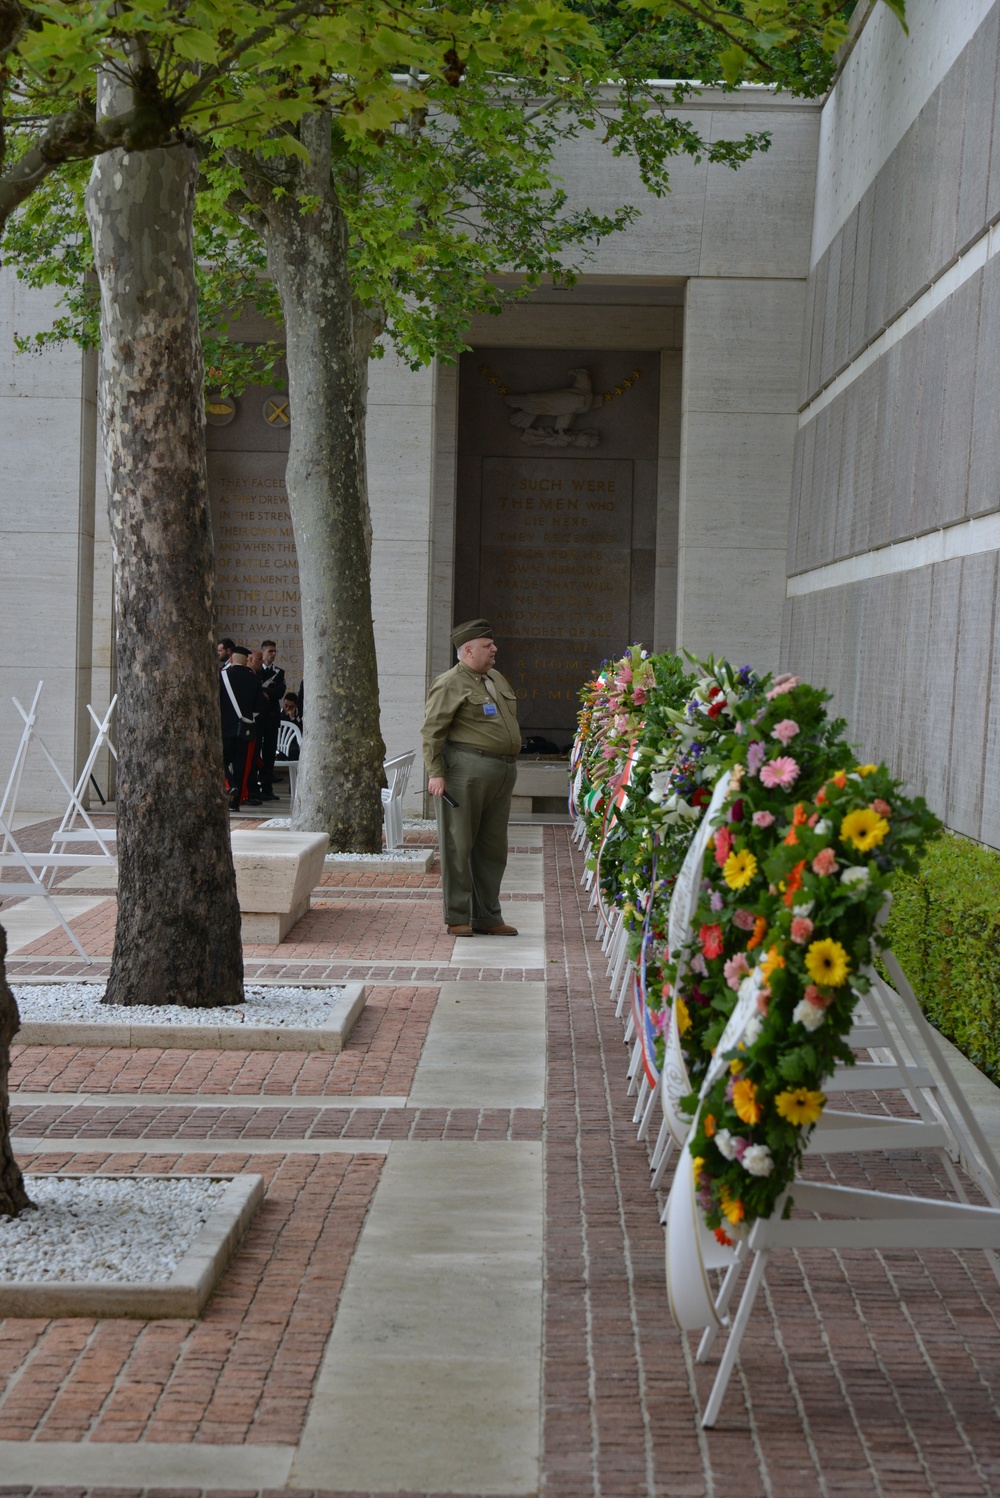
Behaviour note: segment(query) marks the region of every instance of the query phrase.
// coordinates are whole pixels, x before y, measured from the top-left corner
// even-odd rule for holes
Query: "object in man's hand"
[[[457,809],[459,808],[459,803],[446,791],[442,793],[442,798],[450,807]]]

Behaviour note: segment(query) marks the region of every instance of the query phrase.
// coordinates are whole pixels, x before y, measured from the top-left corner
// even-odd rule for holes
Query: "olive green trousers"
[[[516,778],[516,764],[488,757],[446,742],[442,753],[447,791],[459,804],[455,809],[437,797],[435,802],[442,870],[445,923],[449,925],[467,924],[480,929],[501,924],[500,889],[508,854],[508,824],[511,798]]]

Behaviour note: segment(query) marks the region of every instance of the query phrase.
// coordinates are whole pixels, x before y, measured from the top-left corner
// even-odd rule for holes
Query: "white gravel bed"
[[[354,853],[327,853],[324,862],[328,865],[341,862],[355,864],[371,861],[374,864],[382,864],[386,862],[394,862],[405,863],[425,860],[430,850],[426,847],[417,847],[409,849],[386,851],[376,854]]]
[[[230,1183],[224,1180],[140,1176],[129,1178],[26,1176],[28,1194],[38,1208],[15,1219],[0,1217],[0,1282],[71,1282],[139,1283],[169,1279]]]
[[[344,991],[341,987],[305,988],[301,987],[247,986],[243,1004],[205,1008],[188,1008],[180,1005],[128,1006],[102,1004],[104,984],[12,984],[22,1023],[82,1022],[90,1024],[131,1025],[179,1023],[185,1025],[321,1028],[328,1024],[336,1001]]]

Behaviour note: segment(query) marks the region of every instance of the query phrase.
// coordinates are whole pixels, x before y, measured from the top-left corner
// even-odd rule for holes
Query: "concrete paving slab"
[[[58,924],[48,903],[42,898],[33,896],[0,912],[0,921],[7,933],[8,954],[13,955],[58,928]],[[103,902],[104,896],[85,897],[81,896],[67,896],[57,893],[54,901],[58,908],[68,922],[86,914]],[[91,871],[86,871],[89,879]]]
[[[453,966],[470,967],[542,967],[545,959],[544,922],[544,907],[542,903],[518,903],[504,908],[504,919],[514,925],[520,934],[516,937],[496,937],[475,934],[472,938],[457,938],[450,961]]]
[[[540,1107],[544,1106],[546,1042],[545,1017],[545,985],[540,982],[464,982],[443,983],[409,1096],[410,1106]]]
[[[502,885],[501,897],[512,894],[540,894],[544,893],[543,860],[535,853],[513,853],[509,855]]]
[[[59,881],[57,887],[59,891],[76,888],[96,889],[112,891],[117,890],[118,878],[118,864],[111,865],[103,862],[89,869],[83,869]]]
[[[397,1143],[386,1163],[345,1284],[338,1314],[289,1481],[292,1487],[477,1493],[536,1493],[540,1455],[542,1149],[539,1143],[487,1143],[440,1145]]]
[[[86,1487],[240,1488],[252,1490],[283,1487],[291,1465],[294,1448],[285,1446],[146,1443],[66,1442],[50,1441],[0,1441],[0,1472],[4,1484]]]

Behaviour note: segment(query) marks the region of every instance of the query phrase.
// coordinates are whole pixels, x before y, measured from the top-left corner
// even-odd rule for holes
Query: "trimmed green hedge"
[[[990,1078],[1000,1083],[1000,853],[946,831],[931,843],[916,875],[898,875],[894,883],[894,901],[887,929],[888,939],[929,1020]]]

